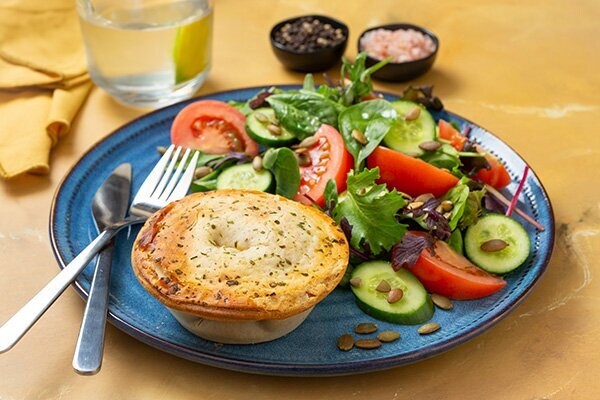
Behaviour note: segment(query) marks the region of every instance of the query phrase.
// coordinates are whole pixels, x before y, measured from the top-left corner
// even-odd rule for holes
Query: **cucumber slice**
[[[467,257],[475,264],[486,271],[497,274],[506,274],[518,268],[529,256],[531,244],[529,236],[520,223],[513,219],[500,214],[488,214],[480,219],[477,223],[469,227],[466,232],[464,243]],[[487,252],[481,249],[482,244],[493,239],[501,239],[509,245],[501,250],[493,252]]]
[[[393,126],[383,139],[384,144],[391,149],[398,151],[411,156],[418,156],[424,153],[419,147],[419,144],[426,141],[431,141],[435,139],[436,131],[436,125],[435,121],[429,112],[421,105],[414,102],[402,100],[391,102],[398,114],[398,118]],[[405,121],[405,116],[416,107],[421,109],[418,118],[410,121]]]
[[[276,121],[275,112],[270,108],[261,108],[255,110],[247,116],[245,128],[249,136],[258,143],[271,147],[277,147],[288,146],[297,140],[293,134],[281,127],[281,135],[273,135],[267,128],[270,122],[269,121]],[[261,114],[269,120],[264,122],[257,119],[257,114]]]
[[[360,264],[353,270],[352,278],[361,278],[361,285],[352,289],[359,307],[368,314],[378,319],[394,323],[411,325],[423,323],[432,317],[434,310],[432,300],[418,279],[407,270],[403,269],[395,272],[389,262],[381,261],[371,261]],[[386,280],[392,288],[399,288],[403,290],[404,294],[401,300],[390,305],[387,300],[387,293],[376,292],[376,288],[382,280]]]
[[[243,189],[261,191],[267,191],[271,189],[273,185],[273,179],[271,173],[267,170],[256,171],[252,166],[252,164],[243,164],[230,167],[226,169],[218,176],[216,184],[216,189]]]

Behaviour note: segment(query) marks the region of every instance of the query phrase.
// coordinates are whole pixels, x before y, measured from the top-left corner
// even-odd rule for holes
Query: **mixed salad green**
[[[474,142],[454,122],[434,117],[444,106],[429,87],[409,87],[393,102],[374,94],[370,75],[387,63],[387,59],[369,68],[365,67],[366,54],[360,53],[353,63],[343,60],[340,82],[316,85],[312,75],[307,75],[301,89],[283,90],[275,87],[261,92],[249,101],[224,103],[210,100],[196,102],[182,110],[175,120],[172,129],[172,143],[201,150],[198,175],[192,186],[194,191],[234,188],[268,191],[319,208],[333,218],[344,230],[351,248],[350,265],[341,285],[351,287],[361,308],[375,317],[398,323],[418,324],[432,318],[433,308],[429,292],[455,299],[474,299],[495,293],[506,285],[501,275],[514,271],[529,257],[530,238],[519,222],[510,217],[514,202],[505,210],[502,202],[509,202],[498,191],[512,181],[502,163]]]

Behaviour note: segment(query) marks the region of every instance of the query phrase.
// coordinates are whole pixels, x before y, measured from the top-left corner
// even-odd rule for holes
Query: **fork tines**
[[[180,155],[183,149],[181,146],[176,147],[171,145],[152,170],[138,191],[133,203],[141,203],[143,202],[157,205],[159,208],[171,201],[176,200],[184,196],[187,192],[191,183],[199,155],[196,150],[188,164],[187,162],[192,151],[186,148],[183,155],[180,159]],[[181,174],[185,166],[185,172]]]

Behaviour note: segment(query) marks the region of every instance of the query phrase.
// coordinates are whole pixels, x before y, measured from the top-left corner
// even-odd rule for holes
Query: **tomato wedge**
[[[380,173],[380,177],[379,182],[383,182],[389,187],[410,195],[414,197],[426,193],[431,193],[438,198],[443,195],[458,183],[458,178],[446,171],[436,167],[421,160],[387,148],[379,146],[373,152],[367,159],[367,166],[370,168],[379,167]]]
[[[248,135],[245,130],[245,116],[234,107],[224,102],[212,100],[203,100],[192,103],[181,110],[174,119],[171,129],[171,140],[173,144],[201,151],[208,154],[223,154],[231,152],[244,152],[252,156],[258,154],[258,145]]]
[[[485,158],[489,164],[491,168],[489,169],[482,169],[476,174],[475,178],[497,189],[503,188],[512,182],[511,178],[504,166],[499,160],[490,153],[486,153]]]
[[[466,136],[457,130],[449,123],[444,120],[440,119],[438,122],[438,129],[439,137],[445,140],[450,141],[450,143],[456,150],[461,151],[464,145],[467,140]]]
[[[312,201],[305,196],[305,194],[315,201],[320,207],[324,206],[324,193],[327,182],[331,179],[335,180],[337,188],[340,193],[346,189],[346,177],[352,165],[353,161],[351,154],[346,150],[342,136],[336,129],[329,125],[323,124],[315,134],[314,137],[318,139],[316,143],[307,150],[311,163],[306,166],[300,167],[301,180],[298,193],[295,197],[295,200],[307,205],[311,205]]]
[[[506,286],[506,281],[479,268],[473,264],[467,259],[455,251],[445,242],[438,240],[434,246],[435,253],[433,257],[428,249],[424,249],[416,263],[408,268],[421,282],[429,292],[440,294],[450,298],[463,300],[481,298],[496,292]],[[411,232],[406,234],[425,235],[424,232]]]
[[[496,189],[500,189],[508,185],[511,181],[510,176],[503,165],[492,155],[487,153],[485,157],[491,168],[489,169],[482,169],[477,173],[476,178],[482,182],[488,184]],[[453,147],[460,151],[462,150],[467,138],[462,133],[457,130],[449,123],[441,119],[439,119],[438,126],[439,136],[441,139],[448,140]],[[483,152],[486,150],[478,147],[478,151]]]

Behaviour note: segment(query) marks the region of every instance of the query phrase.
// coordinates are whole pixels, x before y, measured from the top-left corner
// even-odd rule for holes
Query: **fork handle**
[[[105,327],[109,294],[110,278],[113,251],[114,247],[113,243],[109,243],[99,254],[96,260],[95,270],[79,334],[72,364],[75,371],[82,375],[93,375],[99,372],[102,363],[104,344]]]
[[[104,231],[95,239],[57,275],[41,290],[0,328],[0,353],[4,353],[12,348],[25,334],[64,291],[86,267],[93,258],[111,239],[116,233],[118,229],[108,229]]]

